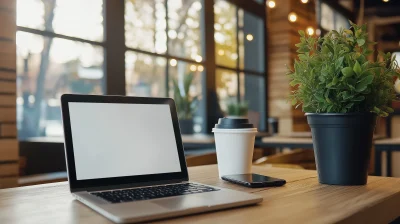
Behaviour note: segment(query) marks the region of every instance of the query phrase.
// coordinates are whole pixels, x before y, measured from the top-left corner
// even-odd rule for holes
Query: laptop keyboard
[[[90,193],[112,203],[117,203],[137,201],[176,196],[191,194],[218,191],[219,189],[207,186],[197,184],[189,183],[184,183],[182,184],[164,185],[160,186],[148,187],[129,189],[109,191],[100,192],[96,192]]]

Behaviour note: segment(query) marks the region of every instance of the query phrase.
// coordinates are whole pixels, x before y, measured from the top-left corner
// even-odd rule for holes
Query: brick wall
[[[0,0],[0,188],[14,187],[17,186],[18,170],[19,170],[18,161],[19,155],[16,124],[16,44],[15,40],[16,26],[16,0]]]

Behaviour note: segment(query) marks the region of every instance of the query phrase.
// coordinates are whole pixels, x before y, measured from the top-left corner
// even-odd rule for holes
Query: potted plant
[[[198,96],[190,97],[189,90],[191,85],[194,78],[194,73],[190,73],[184,76],[182,88],[181,89],[179,85],[177,79],[172,79],[173,82],[174,98],[177,108],[178,116],[181,132],[183,134],[193,134],[193,115],[195,111],[197,106]]]
[[[393,111],[391,107],[392,102],[396,97],[393,86],[394,78],[399,76],[398,66],[394,57],[389,53],[385,54],[380,53],[376,61],[368,61],[366,57],[372,53],[368,46],[374,43],[367,41],[366,25],[359,26],[351,22],[351,28],[338,31],[333,30],[323,37],[317,38],[306,35],[303,31],[299,31],[300,36],[300,43],[296,44],[299,60],[295,61],[293,71],[289,72],[290,83],[294,88],[290,97],[293,105],[301,106],[307,117],[312,133],[316,162],[320,183],[340,185],[361,185],[366,184],[373,134],[377,116],[384,117]]]
[[[227,115],[232,118],[239,118],[246,117],[248,113],[248,104],[245,102],[241,102],[233,101],[235,102],[230,102],[227,106]]]

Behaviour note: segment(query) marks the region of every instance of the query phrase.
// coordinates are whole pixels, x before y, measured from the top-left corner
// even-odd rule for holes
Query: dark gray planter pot
[[[193,128],[194,122],[193,124],[193,119],[180,119],[179,122],[180,127],[182,135],[183,134],[193,134],[194,132]]]
[[[319,179],[319,182],[323,184],[342,185],[363,185],[367,183],[368,171],[373,137],[373,133],[376,123],[376,115],[371,113],[327,113],[323,114],[313,113],[306,113],[307,119],[312,131],[314,150]]]

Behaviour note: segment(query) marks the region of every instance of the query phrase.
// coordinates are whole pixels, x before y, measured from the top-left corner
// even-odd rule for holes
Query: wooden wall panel
[[[0,125],[2,121],[8,123],[12,122],[16,122],[16,108],[10,108],[6,107],[8,108],[0,108]]]
[[[304,30],[309,26],[316,28],[315,13],[315,6],[313,0],[306,4],[302,4],[299,0],[281,0],[276,2],[276,7],[273,9],[268,9],[268,66],[269,114],[272,117],[277,117],[279,120],[279,130],[280,134],[289,134],[294,131],[308,131],[309,129],[306,118],[299,107],[296,111],[288,101],[288,97],[293,88],[288,85],[290,81],[286,74],[293,66],[294,61],[297,57],[295,44],[300,41],[298,30]],[[288,13],[295,12],[299,18],[295,23],[288,22]]]
[[[3,188],[8,188],[17,187],[18,185],[18,177],[16,176],[14,177],[12,177],[0,178],[0,189]]]
[[[9,139],[5,138],[1,139],[0,140],[0,161],[17,161],[19,156],[18,147],[18,140],[16,139]]]
[[[17,128],[15,124],[1,124],[0,127],[0,137],[12,137],[16,138],[17,136]]]
[[[4,164],[0,164],[0,177],[14,176],[18,175],[19,171],[19,165],[15,163],[6,164],[8,163]]]
[[[15,40],[16,26],[14,25],[16,22],[15,14],[10,11],[6,10],[0,10],[0,22],[1,20],[3,24],[8,24],[1,27],[0,32],[0,38],[4,38],[8,39]]]
[[[16,119],[16,44],[15,40],[16,28],[16,0],[0,0],[0,188],[16,187],[19,174],[19,166],[18,162],[19,158],[19,152],[17,136]]]
[[[0,80],[5,81],[5,80],[8,81],[14,81],[16,80],[16,76],[15,72],[4,71],[0,71]]]
[[[11,81],[0,81],[0,94],[3,93],[12,93],[12,94],[16,92],[16,85],[15,81],[13,82],[14,81],[9,82]]]
[[[15,14],[16,5],[16,1],[14,0],[0,0],[0,9],[2,10],[9,11]]]
[[[0,95],[0,107],[16,107],[16,102],[15,95]]]
[[[15,41],[3,40],[2,42],[0,38],[0,68],[4,69],[15,70],[16,68],[16,45]],[[5,21],[1,21],[0,19],[0,27],[2,27],[1,24]]]

